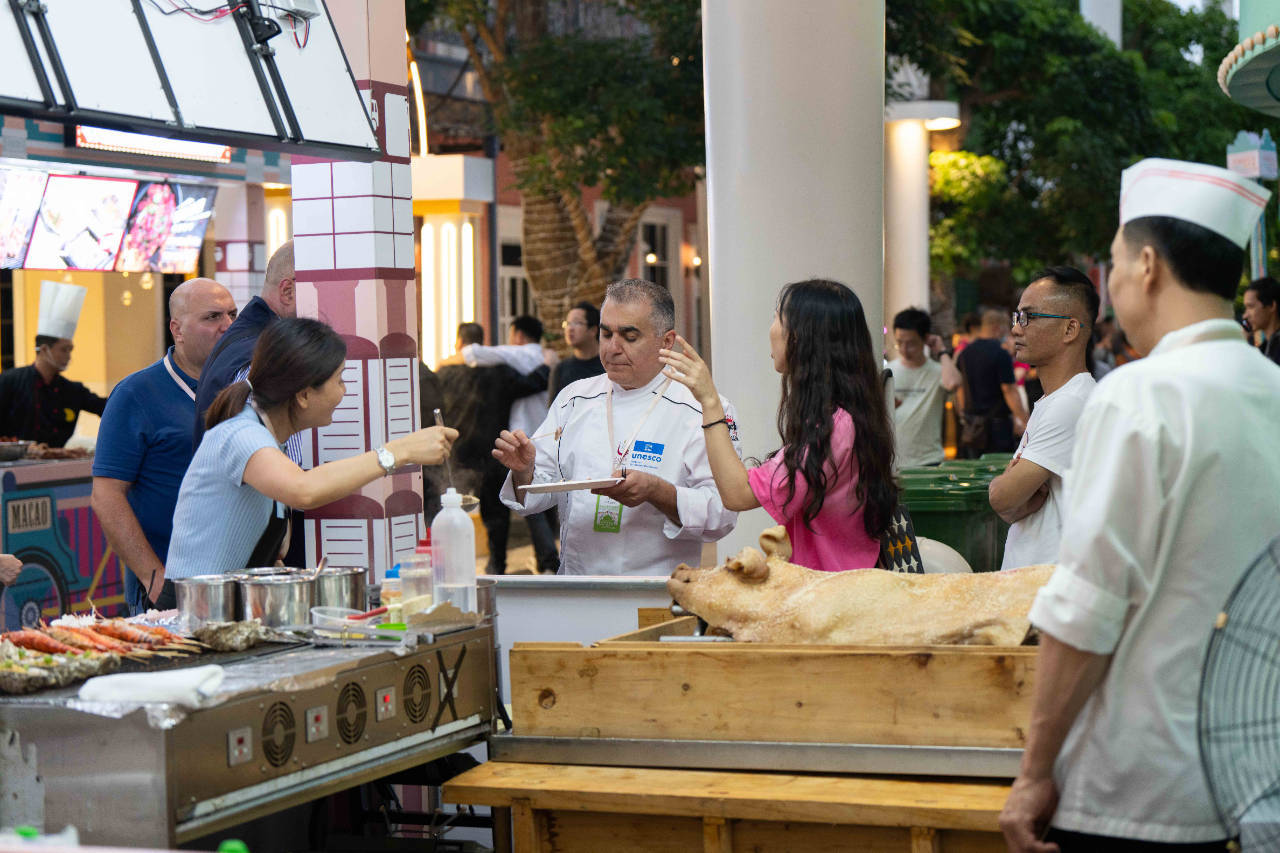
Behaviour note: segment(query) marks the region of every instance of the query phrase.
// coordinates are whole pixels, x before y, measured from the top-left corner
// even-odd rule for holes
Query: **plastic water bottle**
[[[441,498],[442,508],[431,525],[431,556],[434,586],[433,594],[435,602],[450,602],[461,611],[473,613],[477,611],[477,592],[475,559],[475,530],[471,519],[461,508],[461,495],[450,487]]]

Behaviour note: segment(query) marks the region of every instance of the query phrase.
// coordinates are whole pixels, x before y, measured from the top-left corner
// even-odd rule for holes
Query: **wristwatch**
[[[384,445],[376,450],[377,461],[384,471],[386,475],[392,474],[396,468],[396,460],[394,454]]]

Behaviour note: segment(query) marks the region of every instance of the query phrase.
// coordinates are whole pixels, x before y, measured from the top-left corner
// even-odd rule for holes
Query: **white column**
[[[779,387],[769,356],[768,330],[781,286],[815,276],[847,283],[861,298],[873,333],[882,328],[882,211],[884,0],[806,0],[801,9],[791,0],[703,0],[703,24],[712,345],[717,388],[738,408],[744,455],[762,457],[780,443],[775,424]],[[759,532],[773,523],[761,509],[740,516],[737,530],[719,544],[721,556],[755,542]]]
[[[929,312],[929,177],[928,173],[929,133],[922,118],[888,121],[885,126],[885,177],[884,200],[885,251],[884,292],[884,325],[889,326],[895,313],[909,307],[918,307]]]

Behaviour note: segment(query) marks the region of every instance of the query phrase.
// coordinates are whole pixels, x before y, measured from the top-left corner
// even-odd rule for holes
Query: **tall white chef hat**
[[[1156,216],[1180,219],[1203,227],[1226,238],[1241,248],[1245,247],[1271,194],[1268,190],[1223,168],[1190,162],[1149,157],[1123,171],[1120,204],[1120,225],[1141,217]]]
[[[74,336],[87,290],[83,287],[59,282],[44,280],[41,284],[41,291],[37,334],[50,337],[72,339]]]

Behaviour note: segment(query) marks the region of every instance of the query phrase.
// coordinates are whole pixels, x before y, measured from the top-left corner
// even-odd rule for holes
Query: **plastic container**
[[[976,572],[997,570],[999,566],[998,518],[990,508],[986,486],[976,482],[934,483],[903,483],[900,499],[910,513],[915,532],[919,535],[945,543],[959,552]]]
[[[429,534],[426,539],[420,540],[413,555],[402,560],[400,574],[402,595],[401,602],[404,616],[429,610],[434,603],[434,574],[431,562],[431,542]]]
[[[401,571],[401,564],[397,563],[388,570],[381,586],[379,599],[380,605],[388,607],[388,621],[398,622],[402,620],[402,613],[401,604],[402,600]]]
[[[474,613],[477,609],[475,539],[475,528],[470,518],[461,508],[461,495],[450,487],[441,498],[442,508],[431,524],[432,562],[434,577],[433,601],[451,603],[463,612]]]

